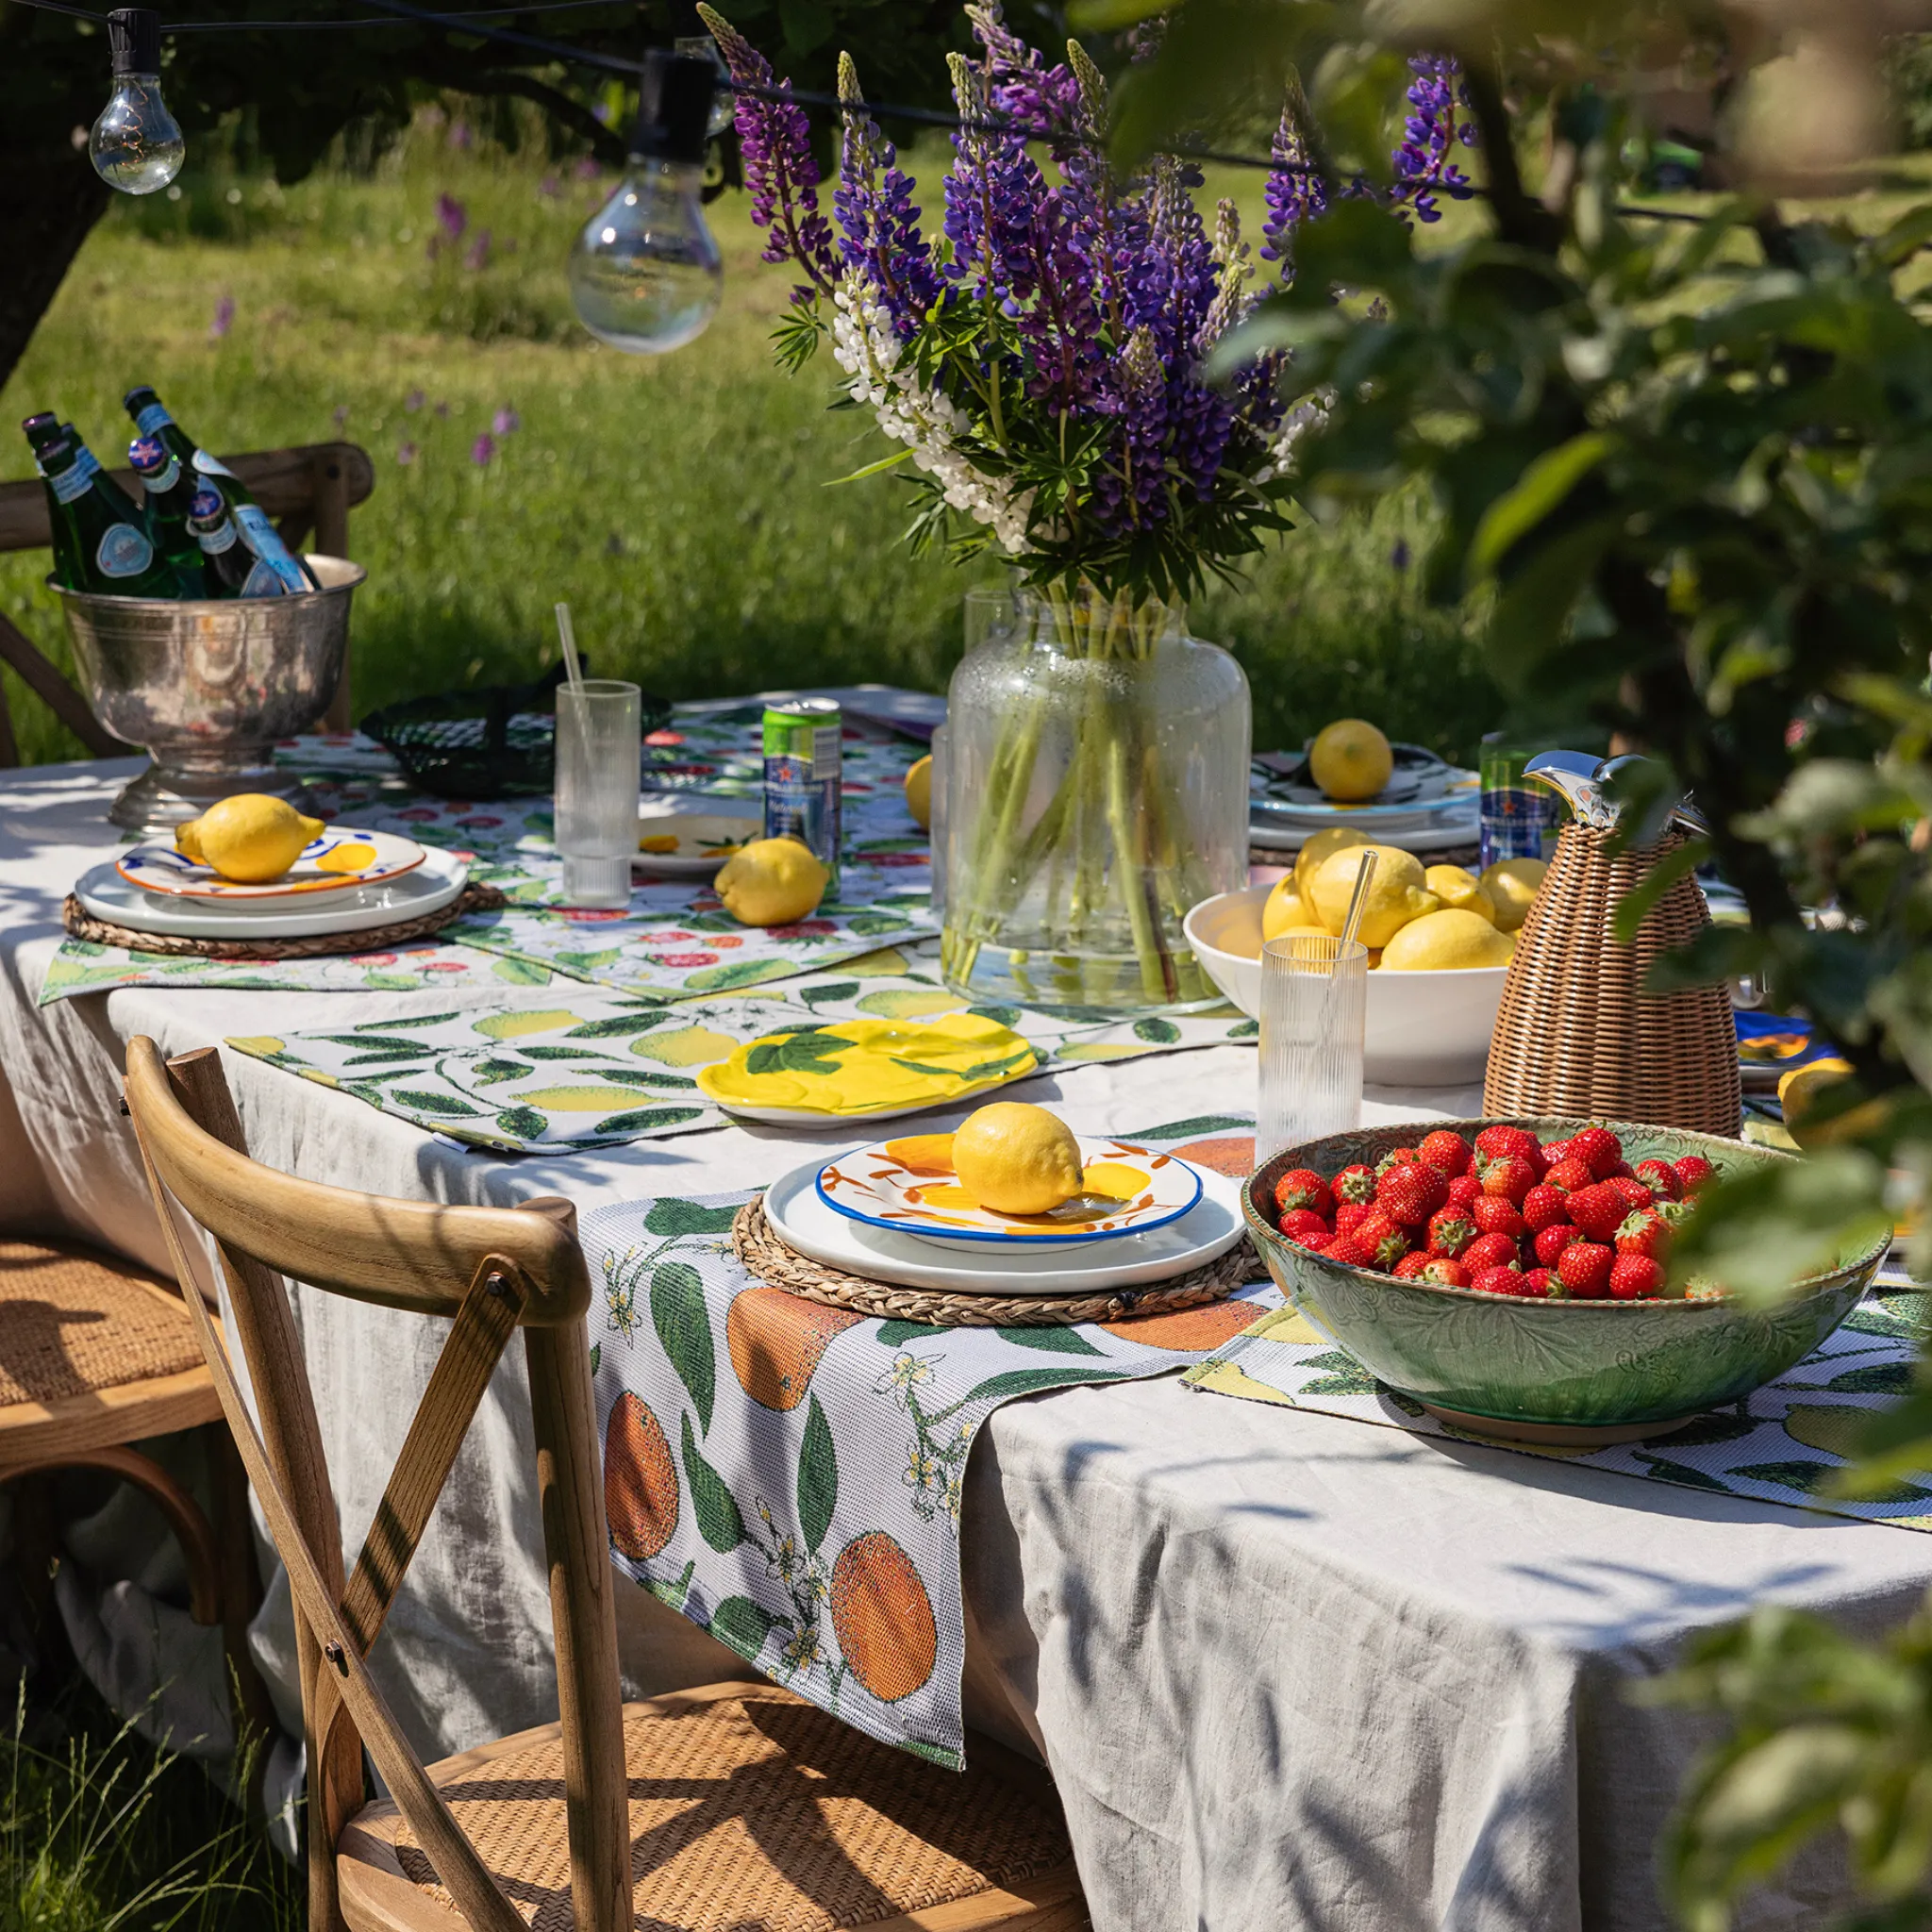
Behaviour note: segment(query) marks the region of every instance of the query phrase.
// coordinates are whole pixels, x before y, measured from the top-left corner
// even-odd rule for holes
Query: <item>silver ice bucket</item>
[[[65,610],[74,649],[94,713],[116,737],[149,750],[153,764],[124,790],[108,812],[111,823],[141,835],[167,832],[222,797],[248,791],[279,795],[307,811],[314,803],[295,779],[275,770],[273,744],[316,724],[332,700],[344,664],[352,594],[367,572],[344,558],[309,556],[319,591],[269,598],[175,601],[79,593],[55,585]]]

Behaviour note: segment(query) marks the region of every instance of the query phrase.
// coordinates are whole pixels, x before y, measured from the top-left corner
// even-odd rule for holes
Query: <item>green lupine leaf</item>
[[[388,1097],[394,1105],[411,1107],[419,1111],[441,1117],[457,1118],[475,1118],[481,1110],[449,1095],[427,1090],[394,1089]]]
[[[797,1474],[797,1510],[801,1529],[808,1550],[817,1552],[834,1514],[838,1493],[838,1469],[832,1434],[817,1395],[810,1395]]]
[[[715,1349],[702,1279],[695,1269],[683,1262],[672,1261],[658,1266],[653,1273],[650,1290],[650,1309],[656,1332],[698,1414],[701,1432],[708,1435],[715,1396]]]
[[[722,1601],[712,1612],[708,1627],[710,1633],[750,1661],[756,1661],[771,1631],[778,1620],[753,1600],[742,1595],[734,1595]]]
[[[1116,1371],[1043,1368],[1007,1371],[989,1378],[970,1391],[960,1406],[991,1398],[1002,1401],[1041,1390],[1069,1386],[1076,1383],[1114,1381],[1130,1378]]]
[[[945,1331],[940,1326],[901,1320],[886,1320],[881,1323],[874,1335],[874,1340],[882,1345],[896,1350],[910,1341],[932,1339]]]
[[[1002,1326],[993,1331],[1011,1344],[1040,1351],[1073,1355],[1102,1356],[1106,1353],[1088,1341],[1076,1327],[1065,1325],[1044,1326]]]
[[[735,1207],[707,1207],[691,1200],[675,1197],[661,1197],[652,1202],[643,1223],[647,1231],[660,1237],[725,1233],[730,1230],[738,1211]]]
[[[548,1117],[537,1109],[522,1107],[514,1107],[499,1112],[495,1118],[496,1127],[503,1133],[519,1141],[535,1142],[541,1140],[549,1125]]]
[[[1134,1023],[1133,1031],[1137,1038],[1151,1043],[1171,1044],[1180,1041],[1181,1030],[1171,1022],[1158,1018],[1144,1018]]]
[[[599,1121],[592,1131],[597,1135],[637,1135],[663,1127],[678,1125],[702,1118],[707,1111],[706,1108],[668,1108],[640,1109],[610,1115]]]
[[[743,1521],[730,1489],[699,1453],[692,1433],[689,1413],[680,1416],[682,1454],[693,1512],[701,1533],[708,1546],[723,1554],[735,1549],[745,1540]]]

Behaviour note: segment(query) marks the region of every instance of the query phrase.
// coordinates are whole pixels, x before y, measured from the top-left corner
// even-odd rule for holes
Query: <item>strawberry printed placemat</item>
[[[866,1734],[954,1768],[963,1764],[964,1610],[958,1540],[963,1472],[979,1425],[1003,1401],[1076,1383],[1140,1379],[1187,1367],[1280,1300],[1265,1282],[1218,1305],[1104,1324],[1015,1329],[943,1328],[869,1318],[817,1305],[759,1282],[731,1254],[728,1228],[748,1193],[636,1201],[591,1211],[581,1237],[605,1305],[591,1317],[611,1560],[620,1571],[765,1673]],[[1186,1153],[1201,1122],[1126,1137]]]
[[[1446,1437],[1703,1491],[1798,1507],[1922,1531],[1932,1530],[1932,1474],[1901,1483],[1874,1500],[1843,1499],[1827,1492],[1870,1414],[1903,1395],[1910,1380],[1917,1344],[1932,1322],[1932,1296],[1901,1274],[1881,1274],[1873,1291],[1815,1354],[1744,1400],[1701,1416],[1681,1429],[1652,1441],[1594,1450],[1552,1449],[1495,1441],[1451,1426],[1378,1381],[1352,1357],[1325,1340],[1292,1307],[1280,1307],[1185,1374],[1187,1385],[1208,1392],[1320,1411],[1432,1437]]]
[[[1186,1016],[1123,1021],[1075,1012],[1048,1015],[1015,1007],[969,1005],[940,983],[936,941],[914,947],[880,949],[832,971],[797,977],[780,988],[661,1004],[604,993],[558,978],[554,1005],[509,1008],[479,1007],[276,1036],[234,1036],[226,1044],[284,1070],[344,1091],[407,1120],[478,1147],[508,1153],[599,1146],[719,1127],[729,1120],[696,1086],[696,1071],[725,1058],[741,1042],[782,1032],[808,1039],[846,1019],[916,1022],[970,1010],[1014,1030],[1036,1049],[1040,1070],[1254,1040],[1257,1026],[1231,1008]],[[856,1141],[871,1131],[855,1123]]]

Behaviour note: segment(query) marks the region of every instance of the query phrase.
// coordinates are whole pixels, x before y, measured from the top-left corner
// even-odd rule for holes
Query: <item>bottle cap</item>
[[[44,430],[58,428],[59,420],[53,412],[42,411],[31,414],[23,421],[21,426],[24,433],[30,438]]]
[[[112,75],[118,77],[125,75],[158,75],[160,60],[160,35],[158,14],[151,8],[126,8],[112,10],[108,17]]]
[[[191,500],[189,514],[192,523],[213,523],[224,515],[226,508],[225,500],[217,491],[205,487],[196,489]]]
[[[715,64],[709,59],[647,48],[641,80],[639,110],[630,144],[632,156],[691,164],[703,163],[711,100],[719,78]]]
[[[130,465],[140,475],[145,476],[158,475],[165,469],[170,459],[168,449],[159,440],[151,436],[141,436],[130,442],[128,451]]]

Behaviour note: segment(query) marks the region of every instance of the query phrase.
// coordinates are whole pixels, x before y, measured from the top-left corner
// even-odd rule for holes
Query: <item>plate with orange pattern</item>
[[[145,844],[135,846],[116,859],[116,871],[131,884],[152,893],[222,902],[255,901],[292,897],[382,883],[410,872],[424,864],[426,850],[414,840],[389,832],[330,826],[308,843],[286,873],[273,880],[253,885],[225,879],[207,862],[192,859],[170,845]]]
[[[1178,1158],[1109,1138],[1077,1137],[1085,1186],[1081,1194],[1044,1215],[1011,1215],[986,1208],[962,1185],[951,1162],[951,1134],[930,1134],[874,1143],[826,1164],[819,1174],[815,1191],[827,1207],[854,1221],[941,1244],[1032,1249],[1091,1244],[1152,1231],[1186,1215],[1202,1196],[1201,1174]]]

